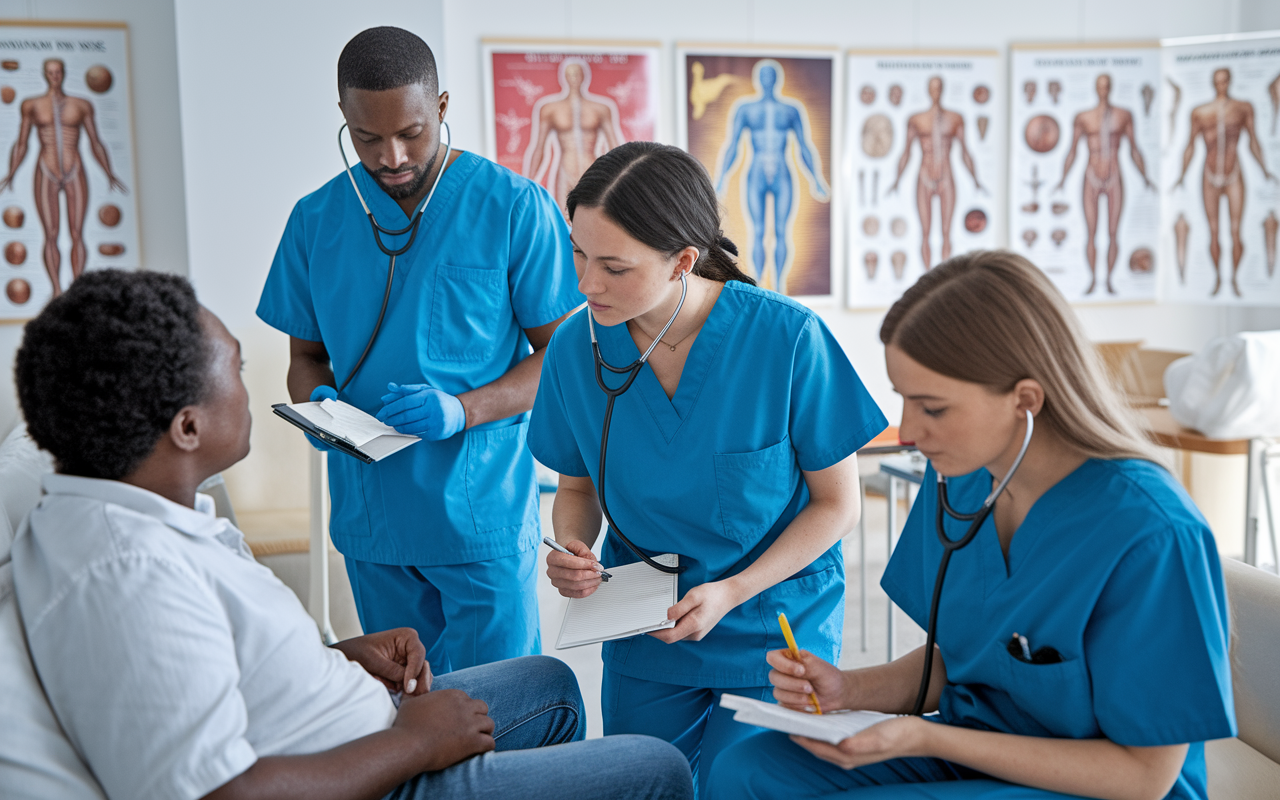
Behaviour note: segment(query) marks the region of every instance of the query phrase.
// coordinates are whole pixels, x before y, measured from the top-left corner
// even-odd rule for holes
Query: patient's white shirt
[[[396,712],[386,689],[363,669],[321,642],[317,628],[292,591],[252,558],[239,529],[212,514],[212,500],[199,495],[195,511],[123,482],[51,474],[44,479],[45,496],[28,518],[12,547],[17,596],[34,662],[60,723],[111,798],[200,798],[246,770],[261,756],[316,753],[390,727]]]

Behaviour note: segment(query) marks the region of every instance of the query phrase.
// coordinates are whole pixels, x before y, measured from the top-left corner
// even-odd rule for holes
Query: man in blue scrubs
[[[387,27],[366,30],[346,44],[338,63],[339,100],[360,163],[296,203],[257,307],[260,318],[291,337],[288,388],[294,403],[334,396],[424,440],[372,465],[335,453],[329,460],[332,541],[344,555],[363,629],[368,632],[403,626],[417,629],[435,673],[540,652],[535,584],[539,517],[532,457],[525,446],[528,413],[536,393],[543,351],[558,323],[580,303],[566,226],[550,195],[533,183],[471,153],[449,150],[440,138],[449,94],[439,93],[434,57],[425,42],[407,30]],[[422,201],[430,196],[415,233],[381,236],[387,249],[409,248],[393,260],[379,248],[354,183],[377,224],[391,231],[409,228]],[[378,323],[393,266],[381,327],[362,364],[361,358]]]

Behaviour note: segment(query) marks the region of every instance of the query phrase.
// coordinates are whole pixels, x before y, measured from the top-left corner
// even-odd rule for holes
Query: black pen
[[[555,550],[562,553],[577,557],[576,555],[549,537],[543,536],[543,542]],[[597,563],[596,568],[600,575],[603,582],[608,582],[612,576]]]

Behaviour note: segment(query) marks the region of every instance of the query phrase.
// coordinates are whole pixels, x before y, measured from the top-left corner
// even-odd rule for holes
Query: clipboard
[[[349,440],[331,433],[320,428],[284,403],[272,404],[272,411],[278,416],[308,434],[324,442],[340,452],[357,459],[366,464],[373,463],[375,459],[355,445]]]

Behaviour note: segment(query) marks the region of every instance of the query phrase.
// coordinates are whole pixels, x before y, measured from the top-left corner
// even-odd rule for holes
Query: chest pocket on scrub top
[[[1005,679],[1004,689],[1017,707],[1047,729],[1051,735],[1062,738],[1085,738],[1097,735],[1090,680],[1082,658],[1073,658],[1053,663],[1031,663],[1010,655],[1002,645],[996,658],[1002,659]]]
[[[436,269],[428,344],[428,357],[438,361],[471,362],[484,361],[492,356],[500,334],[499,329],[503,310],[509,307],[505,270],[498,269],[480,269],[441,265]]]
[[[757,451],[738,453],[714,454],[714,461],[720,516],[725,536],[751,546],[757,543],[779,517],[793,496],[799,476],[795,455],[788,438],[779,443]]]

